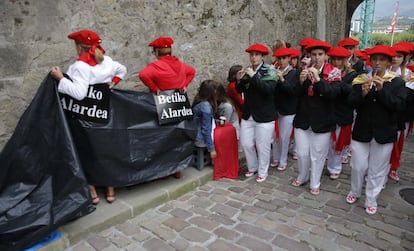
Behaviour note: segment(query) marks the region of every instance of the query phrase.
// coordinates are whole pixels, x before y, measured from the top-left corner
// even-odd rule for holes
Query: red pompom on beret
[[[305,48],[307,52],[309,52],[313,49],[316,48],[320,48],[326,51],[327,52],[331,47],[331,45],[327,42],[320,40],[315,40],[312,42]]]
[[[340,46],[338,46],[330,49],[327,53],[328,56],[332,57],[336,57],[347,58],[351,56],[351,52],[350,52],[346,49]]]
[[[276,57],[291,56],[292,50],[291,52],[290,48],[280,48],[274,52],[272,56]]]
[[[339,41],[337,45],[340,46],[344,47],[347,46],[351,46],[355,47],[355,46],[359,45],[359,41],[349,37],[345,38],[340,41]]]
[[[395,57],[396,55],[396,54],[395,50],[391,47],[387,45],[377,45],[377,46],[370,48],[366,49],[368,55],[380,54],[385,55],[391,57]]]
[[[255,43],[257,44],[254,44],[247,48],[245,51],[249,53],[252,52],[258,52],[262,54],[263,55],[267,55],[269,54],[269,50],[268,49],[265,45],[259,43]]]
[[[87,45],[91,46],[98,45],[102,42],[102,40],[97,33],[91,30],[82,30],[75,32],[68,35],[68,39],[72,39],[78,43]]]
[[[148,46],[152,47],[161,48],[171,48],[171,46],[174,42],[172,38],[170,37],[160,37],[150,42]]]

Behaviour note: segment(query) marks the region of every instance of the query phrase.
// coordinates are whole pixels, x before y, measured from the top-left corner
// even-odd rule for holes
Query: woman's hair
[[[217,104],[216,91],[218,84],[216,81],[212,80],[204,80],[200,85],[198,92],[195,97],[193,103],[193,107],[199,103],[205,101],[209,102],[213,109],[213,113],[214,115],[217,109]]]
[[[286,48],[287,46],[286,47],[286,43],[285,41],[281,39],[279,39],[275,40],[272,44],[272,51],[274,52],[279,49],[282,48]]]
[[[154,47],[154,51],[158,51],[158,55],[160,56],[171,55],[172,53],[172,49],[168,47],[169,48],[158,48]]]
[[[100,63],[104,60],[104,57],[102,52],[99,48],[95,48],[95,53],[94,57],[95,61],[99,64]],[[83,44],[77,44],[85,51],[83,52],[88,52],[90,50],[91,46]]]
[[[223,85],[219,83],[217,83],[216,90],[217,103],[219,104],[223,102],[227,102],[229,101],[228,96],[227,97],[226,91]]]
[[[236,80],[236,75],[238,71],[242,70],[243,67],[240,65],[234,65],[232,66],[231,66],[228,73],[228,77],[227,78],[228,82],[235,82]]]

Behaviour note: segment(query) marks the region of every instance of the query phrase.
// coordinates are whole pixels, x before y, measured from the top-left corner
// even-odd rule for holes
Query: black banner
[[[60,94],[60,101],[65,112],[70,116],[84,120],[99,123],[107,123],[109,119],[110,90],[108,84],[97,84],[93,85],[89,85],[87,95],[83,100],[77,100],[70,96],[65,94]]]
[[[56,86],[57,82],[50,75],[45,78],[31,103],[20,119],[14,133],[0,154],[0,250],[21,250],[42,240],[59,227],[69,221],[89,213],[93,210],[87,184],[102,186],[129,186],[167,176],[190,166],[193,157],[194,141],[197,129],[194,120],[186,120],[161,126],[158,124],[157,111],[153,94],[121,90],[110,90],[108,97],[110,101],[106,124],[80,119],[76,116],[66,116]]]
[[[188,119],[192,119],[193,115],[192,108],[186,93],[182,93],[178,90],[169,90],[167,91],[163,91],[158,95],[154,94],[154,98],[157,110],[158,118],[158,123],[161,125],[179,122]]]

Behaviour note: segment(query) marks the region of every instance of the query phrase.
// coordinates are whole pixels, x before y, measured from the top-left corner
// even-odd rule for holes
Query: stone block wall
[[[77,58],[73,42],[67,38],[68,33],[81,29],[92,29],[98,32],[103,39],[103,46],[109,56],[127,66],[128,74],[118,88],[147,91],[137,77],[138,72],[154,59],[148,43],[158,36],[170,36],[174,38],[173,53],[185,62],[196,68],[196,76],[189,89],[191,99],[203,79],[214,79],[226,84],[227,70],[234,64],[249,65],[248,56],[244,51],[250,44],[258,42],[270,46],[273,40],[281,38],[287,40],[295,47],[303,37],[313,37],[326,40],[334,44],[344,36],[346,1],[338,0],[175,0],[168,1],[154,0],[1,0],[0,5],[0,96],[0,150],[10,137],[21,115],[32,99],[40,83],[52,66],[59,65],[64,71]],[[271,61],[273,57],[267,57],[267,62]]]

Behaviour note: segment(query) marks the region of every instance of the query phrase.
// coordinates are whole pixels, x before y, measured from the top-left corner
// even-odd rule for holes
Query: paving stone
[[[199,242],[201,243],[206,241],[213,236],[209,233],[200,229],[194,227],[190,227],[185,229],[180,233],[180,236],[189,241],[195,242]]]
[[[189,220],[189,222],[201,228],[206,230],[211,231],[216,228],[221,224],[215,221],[212,221],[212,220],[205,217],[195,216]]]
[[[345,225],[332,223],[326,226],[327,230],[334,232],[347,237],[351,237],[357,234],[357,232],[349,229],[345,227]]]
[[[279,208],[281,209],[277,209],[277,212],[284,215],[285,216],[290,218],[296,216],[296,212],[292,210],[285,208]]]
[[[321,212],[320,210],[316,210],[311,208],[304,207],[306,208],[302,208],[301,207],[300,212],[307,215],[310,215],[318,217],[324,220],[328,218],[329,216],[329,214]]]
[[[311,215],[306,215],[300,214],[302,215],[298,215],[296,218],[304,222],[314,225],[325,226],[326,224],[326,222],[318,217]]]
[[[366,225],[375,229],[377,229],[381,232],[385,232],[394,236],[398,238],[402,238],[405,231],[402,229],[394,226],[390,224],[385,223],[381,221],[366,220]]]
[[[364,233],[368,235],[375,236],[376,236],[377,232],[379,231],[375,230],[377,229],[371,228],[365,225],[365,221],[362,221],[358,223],[352,222],[348,222],[344,225],[350,230],[352,230],[358,233]]]
[[[96,249],[86,243],[86,242],[83,241],[79,243],[72,247],[71,251],[96,251]]]
[[[413,222],[406,221],[402,221],[398,219],[393,217],[389,217],[385,216],[384,219],[384,223],[387,223],[393,225],[393,226],[401,228],[406,230],[410,232],[414,232],[414,226]]]
[[[155,238],[152,238],[144,243],[143,246],[146,249],[152,251],[174,251],[176,250],[172,247],[168,245],[163,241]]]
[[[377,238],[379,238],[388,242],[394,245],[399,245],[401,240],[401,238],[397,237],[394,235],[393,235],[383,232],[380,231],[377,236]],[[414,249],[414,246],[413,247]]]
[[[177,240],[176,240],[170,244],[171,246],[175,248],[175,250],[180,251],[184,251],[188,249],[189,245],[188,241],[182,238],[177,238]]]
[[[196,196],[201,197],[208,197],[212,194],[210,192],[202,191],[196,191],[195,194]]]
[[[270,240],[274,235],[272,232],[262,229],[256,226],[250,224],[240,223],[235,226],[234,229],[240,232],[258,237],[260,239],[266,240]]]
[[[232,200],[228,200],[225,204],[229,206],[234,208],[239,209],[243,206],[243,203],[242,203],[238,201]]]
[[[286,236],[289,237],[293,237],[299,234],[300,232],[299,230],[286,224],[276,224],[274,229],[275,229],[276,232]]]
[[[182,219],[186,219],[192,216],[193,214],[193,213],[187,210],[180,208],[174,208],[174,209],[170,211],[170,214],[174,216]]]
[[[333,240],[327,239],[326,238],[310,234],[304,233],[303,233],[299,235],[298,239],[307,243],[311,246],[313,247],[317,247],[320,250],[339,250],[338,246],[337,245]]]
[[[175,217],[173,217],[163,222],[164,225],[173,229],[178,232],[182,231],[182,230],[188,226],[190,226],[190,224],[186,221],[182,219]]]
[[[209,244],[208,246],[208,250],[213,251],[222,251],[226,250],[237,251],[244,251],[245,249],[228,242],[224,240],[218,239]]]
[[[375,236],[369,236],[363,233],[362,233],[355,236],[355,240],[358,241],[365,243],[375,248],[382,250],[388,250],[391,244],[386,241],[385,241],[375,238]]]
[[[218,194],[213,194],[210,198],[211,201],[218,203],[224,203],[229,199],[226,196]]]
[[[277,208],[277,206],[271,203],[266,202],[262,201],[258,201],[253,205],[256,207],[258,207],[264,209],[264,211],[275,211]]]
[[[139,242],[142,242],[150,238],[151,236],[148,232],[144,231],[140,231],[142,232],[136,234],[132,236],[133,239]]]
[[[176,238],[177,234],[171,229],[161,225],[151,230],[153,234],[159,237],[160,239],[165,240],[172,240]]]
[[[119,248],[123,248],[131,244],[131,240],[124,235],[118,232],[113,232],[111,235],[107,236],[105,236],[107,239],[117,247]]]
[[[279,187],[278,191],[281,192],[288,193],[286,194],[292,195],[296,197],[300,195],[304,192],[301,188],[296,188],[292,186],[282,186],[280,187]]]
[[[203,208],[207,208],[213,205],[214,203],[212,201],[205,197],[194,197],[188,201],[188,203],[194,206],[195,206]]]
[[[201,215],[207,217],[211,215],[211,214],[212,213],[204,208],[198,207],[195,207],[191,208],[191,210],[194,214],[199,215]]]
[[[236,243],[243,247],[244,247],[250,250],[270,251],[272,250],[272,246],[266,243],[261,240],[254,239],[250,237],[246,236],[240,238]]]
[[[246,191],[246,188],[245,187],[231,186],[230,188],[229,186],[229,191],[236,193],[242,193]]]
[[[292,226],[302,230],[310,231],[308,230],[314,226],[314,225],[308,223],[301,220],[297,218],[293,219],[291,226],[292,224]]]
[[[140,228],[134,224],[130,223],[132,222],[127,221],[127,222],[117,225],[116,228],[118,230],[124,234],[128,236],[130,236],[140,232]]]
[[[343,236],[337,236],[335,242],[339,244],[340,245],[348,247],[352,249],[352,250],[365,251],[372,251],[375,250],[371,247],[363,243],[359,242],[357,242],[349,238],[347,238]]]
[[[221,238],[229,240],[234,240],[241,235],[240,234],[240,233],[231,229],[229,229],[224,227],[220,227],[214,230],[214,234]]]
[[[214,221],[219,222],[224,225],[231,225],[236,224],[234,223],[236,222],[228,217],[222,215],[216,214],[212,214],[208,216],[208,218]]]
[[[87,239],[87,241],[94,249],[98,250],[102,250],[106,247],[109,247],[111,244],[107,239],[101,236],[97,235],[94,235]]]
[[[208,249],[200,246],[195,246],[191,247],[188,251],[208,251]]]
[[[319,236],[324,236],[324,238],[331,239],[335,239],[336,236],[338,236],[337,232],[329,231],[324,227],[318,226],[313,226],[309,231],[311,234]]]
[[[273,245],[283,248],[287,250],[304,251],[311,251],[312,249],[306,244],[281,235],[277,235],[273,241],[272,242]]]
[[[414,242],[409,241],[405,240],[401,240],[401,247],[402,247],[408,250],[413,250],[414,244]]]
[[[229,196],[233,199],[240,201],[244,203],[250,204],[251,203],[255,200],[254,196],[248,196],[244,194],[232,194]]]
[[[231,218],[232,217],[237,213],[238,213],[238,210],[234,208],[225,205],[217,204],[211,208],[210,211],[217,213],[221,215],[226,216]]]

